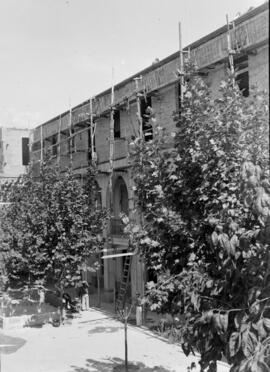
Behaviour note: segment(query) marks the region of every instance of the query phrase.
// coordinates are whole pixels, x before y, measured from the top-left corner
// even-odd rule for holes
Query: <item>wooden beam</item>
[[[116,258],[121,257],[132,256],[136,254],[133,252],[130,253],[124,253],[109,255],[105,255],[100,258],[105,259]]]

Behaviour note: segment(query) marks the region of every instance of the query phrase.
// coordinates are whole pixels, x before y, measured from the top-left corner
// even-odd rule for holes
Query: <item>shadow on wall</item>
[[[124,360],[117,358],[112,358],[114,359],[109,359],[101,361],[97,361],[92,359],[86,359],[86,366],[84,367],[71,366],[72,369],[67,372],[100,372],[125,371],[124,364]],[[129,364],[129,372],[135,371],[142,372],[172,372],[172,370],[165,369],[165,368],[160,366],[150,367],[145,366],[144,364],[139,362],[140,363],[135,363]]]

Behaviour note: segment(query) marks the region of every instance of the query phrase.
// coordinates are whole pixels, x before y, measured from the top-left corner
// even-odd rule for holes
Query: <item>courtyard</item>
[[[112,314],[92,308],[88,311],[82,312],[80,317],[72,320],[59,327],[54,327],[49,323],[40,328],[26,328],[2,331],[0,337],[1,349],[1,372],[92,372],[112,371],[114,366],[124,365],[124,330],[123,323],[114,318]],[[143,327],[128,326],[128,352],[129,362],[138,366],[140,371],[171,372],[186,372],[191,363],[198,360],[197,356],[186,357],[182,351],[181,346],[169,343]],[[228,372],[228,368],[224,363],[220,363],[218,372]]]

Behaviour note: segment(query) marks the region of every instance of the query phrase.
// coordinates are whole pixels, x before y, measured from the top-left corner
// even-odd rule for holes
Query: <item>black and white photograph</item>
[[[270,180],[269,121],[269,0],[0,0],[0,372],[270,372]]]

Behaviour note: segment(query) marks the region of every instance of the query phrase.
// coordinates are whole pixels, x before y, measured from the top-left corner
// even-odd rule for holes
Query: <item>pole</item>
[[[229,65],[232,77],[233,84],[233,86],[235,82],[234,73],[235,73],[234,66],[233,56],[234,52],[231,47],[231,43],[230,26],[229,21],[228,14],[226,14],[227,30],[227,43],[228,49]]]
[[[90,101],[90,128],[91,146],[91,161],[94,166],[95,161],[94,156],[95,151],[94,150],[94,128],[93,111],[93,100],[91,96]]]
[[[61,125],[62,121],[61,119],[61,115],[60,113],[59,123],[58,138],[58,164],[60,164],[61,156]]]
[[[70,109],[69,116],[70,114],[69,131],[69,138],[70,136],[69,143],[69,147],[70,163],[70,167],[72,170],[73,157],[73,153],[72,155],[73,149],[73,141],[72,124],[72,110],[70,105]]]
[[[136,95],[137,114],[137,116],[139,124],[139,137],[141,141],[143,138],[143,122],[141,114],[140,96],[139,89],[139,81],[143,80],[141,75],[140,77],[134,78],[135,83]]]
[[[91,163],[94,167],[96,163],[94,147],[94,138],[95,132],[94,128],[95,124],[94,125],[93,105],[93,97],[91,97],[89,101],[90,109],[90,137],[91,145]],[[101,260],[101,256],[99,251],[98,254],[98,268],[97,273],[98,299],[98,303],[97,305],[99,309],[101,306],[101,282],[100,284],[101,278],[100,274]]]
[[[181,110],[181,107],[183,99],[183,87],[184,69],[183,57],[182,42],[182,35],[181,26],[181,22],[178,23],[179,39],[179,66],[180,84],[180,104],[179,106]]]
[[[128,372],[128,352],[127,335],[127,325],[128,315],[127,306],[125,309],[124,319],[124,323],[125,339],[125,372]]]
[[[40,159],[42,164],[43,162],[43,127],[41,124],[40,131],[40,140],[41,148],[41,152]]]
[[[114,146],[114,70],[112,67],[112,77],[111,98],[111,102],[110,123],[109,144],[109,198],[110,206],[109,204],[110,214],[110,229],[112,224],[113,204],[113,168]],[[116,259],[112,259],[114,260],[114,305],[116,311],[116,291],[117,287],[116,280]],[[112,245],[111,238],[110,240],[110,244]],[[108,234],[112,233],[109,230]]]

